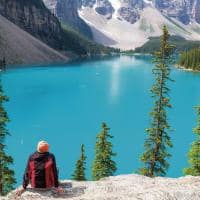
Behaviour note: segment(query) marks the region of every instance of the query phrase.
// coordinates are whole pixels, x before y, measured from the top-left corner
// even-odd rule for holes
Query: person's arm
[[[63,193],[64,191],[64,189],[60,187],[59,186],[58,173],[58,169],[57,168],[55,156],[53,154],[53,171],[55,183],[54,186],[56,189],[57,193]]]
[[[23,178],[23,184],[22,185],[24,189],[25,190],[29,183],[30,177],[30,170],[29,166],[30,160],[30,156],[29,159],[28,159],[26,167]]]
[[[55,185],[54,185],[57,189],[59,187],[58,174],[58,172],[56,162],[55,156],[53,156],[53,170]]]
[[[24,173],[22,187],[23,185],[22,189],[17,190],[16,193],[17,196],[21,196],[23,192],[25,192],[27,185],[28,187],[30,176],[30,171],[29,167],[30,157],[29,157],[26,168]]]

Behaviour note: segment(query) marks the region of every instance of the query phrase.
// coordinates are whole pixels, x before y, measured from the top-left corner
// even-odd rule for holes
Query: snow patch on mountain
[[[113,18],[108,20],[95,12],[95,10],[91,8],[86,8],[79,12],[80,15],[84,21],[89,24],[92,31],[93,35],[95,41],[104,45],[122,49],[125,50],[134,49],[142,45],[147,42],[149,37],[160,36],[162,33],[162,28],[165,23],[169,30],[172,35],[178,35],[191,40],[200,40],[200,34],[194,31],[193,25],[185,25],[181,24],[178,20],[169,20],[164,16],[163,16],[161,12],[154,8],[150,6],[147,7],[146,6],[141,13],[140,19],[136,23],[132,24],[124,20],[120,20],[117,18]]]
[[[147,4],[153,5],[153,1],[151,0],[142,0]]]
[[[93,37],[95,41],[104,45],[119,48],[124,50],[133,49],[144,44],[148,39],[149,37],[156,36],[160,36],[162,33],[162,26],[167,24],[170,34],[182,36],[184,38],[190,40],[200,40],[200,0],[170,0],[166,1],[162,0],[68,0],[63,9],[56,9],[56,15],[61,17],[65,16],[65,20],[70,24],[69,22],[82,33],[86,26],[80,26],[80,20],[76,20],[80,16],[89,26],[92,31]],[[55,2],[64,2],[67,0],[43,0],[53,13],[55,6]],[[79,16],[74,14],[78,9]],[[71,6],[76,4],[78,6]]]
[[[116,18],[118,17],[117,13],[121,6],[121,4],[120,0],[109,0],[113,7],[115,11],[114,10],[113,17]]]

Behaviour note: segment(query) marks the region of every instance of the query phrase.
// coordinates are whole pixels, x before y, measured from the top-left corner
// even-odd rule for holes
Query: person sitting
[[[55,188],[58,193],[63,192],[62,188],[59,187],[58,176],[58,172],[57,170],[55,156],[51,153],[49,151],[49,144],[45,141],[40,141],[37,146],[37,151],[31,155],[30,156],[28,160],[25,172],[23,178],[23,188],[19,190],[15,193],[19,196],[25,191],[29,183],[30,183],[32,188],[44,188],[48,189]]]

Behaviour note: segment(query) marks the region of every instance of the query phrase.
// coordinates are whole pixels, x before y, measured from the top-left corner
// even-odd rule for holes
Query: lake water
[[[91,162],[94,156],[95,137],[101,129],[101,123],[106,122],[111,129],[110,131],[113,136],[114,150],[117,154],[116,160],[118,169],[116,174],[124,174],[131,173],[137,170],[140,165],[139,157],[143,151],[143,145],[146,134],[144,130],[149,126],[149,113],[152,107],[152,101],[149,91],[153,83],[153,79],[151,73],[152,65],[150,57],[140,56],[123,56],[104,59],[89,60],[71,63],[66,65],[44,66],[11,69],[3,73],[3,83],[4,91],[10,99],[6,106],[11,122],[7,125],[12,136],[7,138],[8,151],[13,157],[15,161],[14,167],[18,183],[20,183],[29,154],[35,151],[38,140],[47,140],[51,146],[51,150],[56,156],[61,179],[70,178],[74,168],[75,163],[79,156],[80,146],[82,143],[86,145],[87,163],[87,174],[90,179]],[[171,152],[173,156],[170,160],[170,167],[167,175],[171,177],[177,177],[182,175],[182,170],[187,164],[187,159],[186,154],[194,137],[191,129],[196,126],[196,117],[194,106],[200,104],[200,74],[182,71],[174,68],[172,70],[172,77],[176,82],[170,83],[171,91],[171,102],[174,108],[169,111],[169,121],[175,132],[171,134],[174,146]]]

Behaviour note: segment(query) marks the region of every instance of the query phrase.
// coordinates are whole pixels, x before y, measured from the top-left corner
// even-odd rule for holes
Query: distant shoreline
[[[181,70],[191,72],[200,73],[200,70],[194,70],[191,68],[186,68],[183,66],[176,64],[175,67]]]

